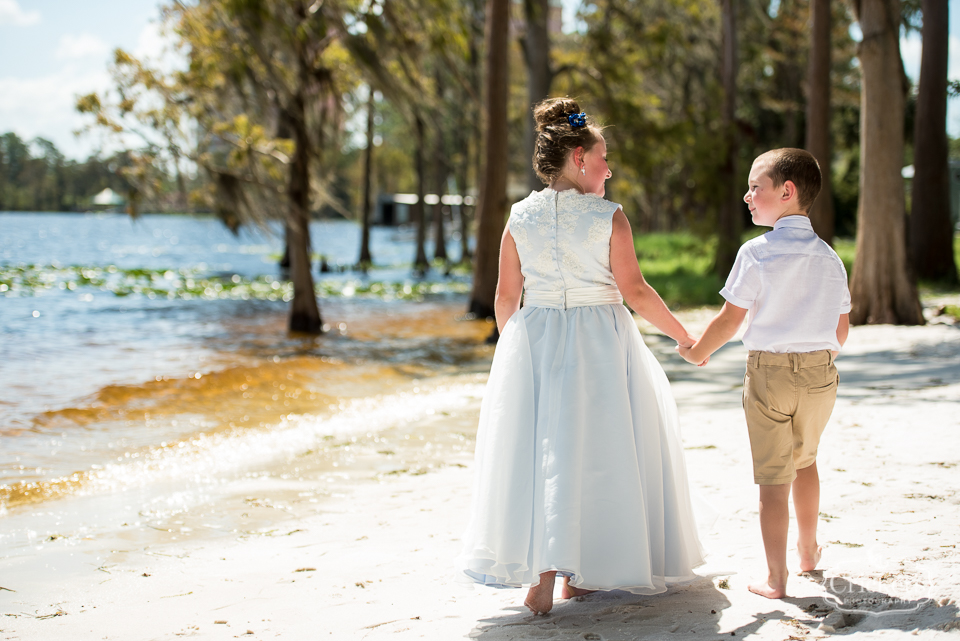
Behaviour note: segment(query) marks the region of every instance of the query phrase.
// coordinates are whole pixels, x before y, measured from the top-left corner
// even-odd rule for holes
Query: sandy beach
[[[367,439],[329,439],[323,457],[295,451],[260,472],[208,485],[204,504],[178,505],[175,491],[144,506],[139,489],[61,499],[76,518],[52,517],[43,504],[5,515],[7,527],[32,533],[30,539],[0,563],[0,640],[145,640],[193,637],[204,639],[561,639],[814,639],[840,634],[857,638],[956,638],[960,633],[960,508],[960,326],[937,322],[924,327],[856,326],[838,363],[841,379],[839,399],[817,457],[822,483],[820,539],[825,551],[820,571],[790,577],[789,598],[773,601],[749,593],[745,585],[765,572],[757,509],[740,398],[745,352],[738,340],[730,343],[702,370],[683,364],[667,338],[649,333],[646,340],[669,374],[680,411],[691,486],[717,516],[700,534],[709,557],[697,580],[649,598],[612,591],[560,602],[547,617],[533,617],[522,605],[523,591],[467,587],[452,572],[471,497],[473,438],[489,357],[457,373],[425,378],[380,401],[383,410]],[[712,310],[698,310],[683,316],[691,328],[702,327]]]

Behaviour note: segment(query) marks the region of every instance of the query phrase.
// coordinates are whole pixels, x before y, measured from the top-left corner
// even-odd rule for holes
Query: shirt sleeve
[[[731,304],[744,309],[750,309],[760,293],[761,283],[759,269],[759,262],[753,252],[745,245],[740,248],[733,267],[720,294]]]
[[[840,268],[843,275],[844,282],[845,284],[843,288],[840,311],[841,314],[845,314],[850,312],[852,308],[850,291],[849,290],[847,274],[842,261],[840,261]]]

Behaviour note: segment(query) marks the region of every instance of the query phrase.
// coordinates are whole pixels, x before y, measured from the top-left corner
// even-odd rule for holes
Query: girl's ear
[[[583,146],[578,146],[573,150],[572,155],[574,162],[578,169],[583,165],[583,157],[585,153]]]

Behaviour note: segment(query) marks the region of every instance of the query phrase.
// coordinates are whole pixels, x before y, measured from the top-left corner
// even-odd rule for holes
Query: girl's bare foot
[[[786,596],[786,587],[785,582],[783,585],[777,584],[768,580],[767,582],[749,584],[748,587],[749,591],[764,597],[771,599],[779,599]]]
[[[589,594],[597,591],[595,590],[587,590],[578,588],[570,585],[569,582],[570,578],[565,576],[563,579],[563,585],[561,593],[561,599],[568,599]]]
[[[556,571],[541,573],[539,584],[530,588],[524,603],[531,611],[535,615],[546,615],[552,608]]]
[[[822,546],[814,546],[805,550],[804,548],[798,545],[798,554],[800,562],[800,570],[803,572],[809,572],[815,570],[822,556]]]

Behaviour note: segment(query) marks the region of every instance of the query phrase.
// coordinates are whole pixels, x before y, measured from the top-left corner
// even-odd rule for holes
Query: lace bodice
[[[512,206],[508,224],[519,253],[525,291],[551,291],[616,284],[610,266],[610,241],[613,215],[620,206],[594,194],[581,194],[572,190],[558,192],[548,188],[534,193]]]

